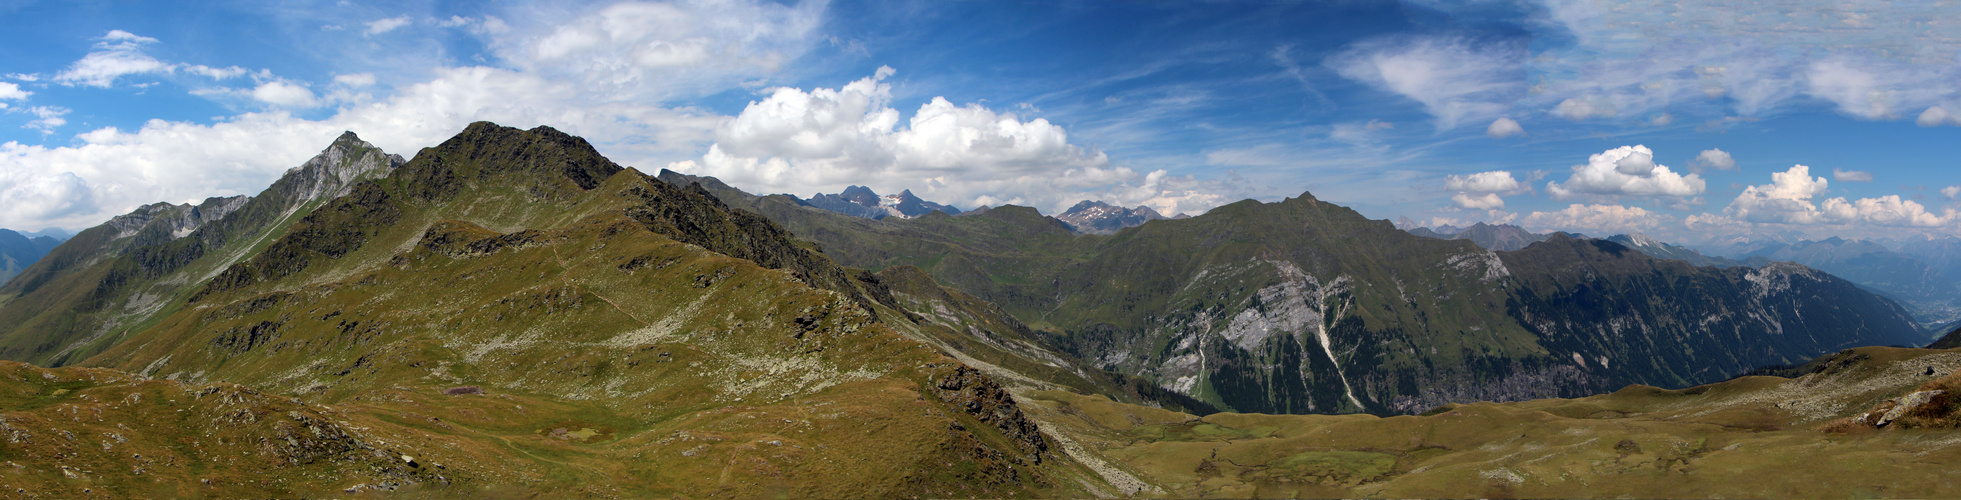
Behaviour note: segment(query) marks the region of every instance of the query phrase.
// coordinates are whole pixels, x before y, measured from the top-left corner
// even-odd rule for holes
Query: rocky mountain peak
[[[906,189],[897,194],[880,196],[868,187],[853,185],[836,194],[819,194],[808,200],[798,200],[804,205],[842,214],[865,218],[880,219],[891,217],[910,219],[936,211],[954,215],[963,213],[957,208],[921,199]]]
[[[1084,200],[1055,217],[1079,233],[1110,234],[1122,229],[1137,226],[1151,220],[1167,219],[1162,214],[1147,206],[1141,205],[1135,208],[1127,208],[1100,201]]]
[[[287,193],[297,199],[292,200],[295,206],[312,201],[344,196],[355,182],[361,179],[382,177],[407,161],[399,155],[388,154],[371,144],[362,140],[351,130],[344,133],[319,154],[301,165],[288,170],[281,181],[286,184]]]

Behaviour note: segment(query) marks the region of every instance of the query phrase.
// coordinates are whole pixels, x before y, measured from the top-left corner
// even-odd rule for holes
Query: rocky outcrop
[[[937,376],[931,383],[939,399],[996,428],[1034,463],[1039,463],[1049,455],[1052,442],[1041,432],[1040,427],[1021,410],[1009,392],[998,383],[972,367],[960,365]]]

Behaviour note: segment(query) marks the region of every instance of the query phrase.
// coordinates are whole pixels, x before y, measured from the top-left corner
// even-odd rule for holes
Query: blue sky
[[[1757,234],[1899,238],[1961,233],[1961,5],[1936,2],[1700,2],[1545,0],[1262,2],[390,2],[0,2],[0,228],[86,228],[145,203],[254,193],[349,129],[389,151],[410,156],[480,119],[521,127],[548,125],[586,137],[616,161],[650,172],[663,168],[717,176],[745,190],[810,195],[859,184],[966,207],[1018,203],[1052,212],[1086,198],[1194,214],[1242,198],[1274,200],[1307,192],[1375,217],[1431,224],[1489,221],[1598,234],[1639,231],[1687,243]]]

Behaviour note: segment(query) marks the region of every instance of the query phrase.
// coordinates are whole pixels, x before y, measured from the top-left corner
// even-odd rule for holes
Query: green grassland
[[[1913,391],[1952,387],[1961,377],[1961,352],[1864,347],[1833,356],[1796,378],[1753,376],[1676,391],[1636,385],[1613,393],[1582,398],[1448,405],[1419,416],[1302,416],[1223,413],[1200,417],[1115,403],[1093,396],[1054,392],[1030,393],[1031,411],[1074,440],[1160,488],[1162,496],[1230,498],[1361,497],[1380,498],[1883,498],[1953,497],[1961,492],[1954,401],[1931,403],[1918,420],[1884,427],[1846,425],[1847,420]]]

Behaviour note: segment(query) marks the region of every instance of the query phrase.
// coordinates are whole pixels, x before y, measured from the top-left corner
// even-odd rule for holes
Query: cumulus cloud
[[[1948,225],[1959,219],[1952,208],[1937,214],[1930,212],[1923,204],[1894,195],[1853,200],[1842,197],[1831,198],[1815,204],[1810,200],[1826,190],[1828,183],[1824,177],[1811,178],[1808,166],[1796,165],[1786,171],[1772,173],[1772,184],[1747,187],[1725,210],[1725,215],[1738,220],[1759,223],[1796,224],[1858,224],[1895,227],[1938,227]]]
[[[978,104],[956,105],[942,97],[923,103],[901,127],[901,112],[889,106],[891,68],[882,68],[874,75],[835,89],[778,88],[717,129],[715,143],[699,161],[676,162],[669,169],[715,176],[737,185],[769,192],[789,192],[807,196],[856,184],[888,191],[911,189],[918,195],[948,203],[972,205],[1022,204],[1053,211],[1083,199],[1107,199],[1127,205],[1145,204],[1166,213],[1199,211],[1226,201],[1202,188],[1205,181],[1171,175],[1161,170],[1143,174],[1112,164],[1103,153],[1071,144],[1065,129],[1042,118],[1025,120],[1012,113],[994,111]]]
[[[1833,172],[1834,179],[1840,182],[1873,182],[1873,176],[1870,172],[1862,171],[1851,171],[1835,168],[1834,167]]]
[[[386,33],[409,25],[413,22],[409,16],[401,16],[399,17],[380,19],[366,23],[367,28],[364,32],[369,35],[376,35]]]
[[[1944,188],[1940,192],[1946,197],[1950,199],[1961,199],[1961,185],[1955,185]]]
[[[1901,199],[1897,194],[1882,197],[1860,199],[1848,202],[1845,198],[1831,198],[1822,203],[1820,210],[1826,220],[1841,223],[1854,222],[1880,226],[1897,227],[1942,227],[1958,219],[1954,210],[1950,209],[1941,214],[1930,213],[1923,205],[1914,201]]]
[[[1941,106],[1930,106],[1923,111],[1916,119],[1916,125],[1923,127],[1933,127],[1943,125],[1961,125],[1961,117],[1953,116]]]
[[[33,92],[21,90],[17,84],[6,82],[0,82],[0,100],[23,100],[34,93]],[[0,106],[5,106],[5,103],[0,103]]]
[[[1808,165],[1795,165],[1786,171],[1772,173],[1772,183],[1767,185],[1755,185],[1747,187],[1725,210],[1725,215],[1748,222],[1787,223],[1807,224],[1822,221],[1821,216],[1810,199],[1826,190],[1829,184],[1824,177],[1811,178]]]
[[[1327,60],[1326,64],[1340,75],[1417,101],[1434,117],[1439,130],[1452,129],[1460,123],[1481,121],[1501,115],[1524,91],[1524,45],[1510,42],[1482,42],[1458,38],[1420,37],[1378,39],[1357,43]]]
[[[1730,153],[1717,148],[1701,151],[1690,163],[1692,169],[1702,169],[1731,170],[1736,168],[1736,164]]]
[[[1488,137],[1495,139],[1501,139],[1516,136],[1523,135],[1524,131],[1518,122],[1508,117],[1500,117],[1493,121],[1487,128],[1486,133]]]
[[[122,30],[113,30],[99,39],[92,51],[53,77],[54,81],[71,86],[78,85],[100,87],[111,87],[117,78],[125,75],[167,72],[173,70],[170,65],[144,54],[141,50],[142,45],[156,43],[158,39],[136,35]]]
[[[1572,204],[1558,212],[1534,212],[1521,218],[1520,222],[1523,227],[1537,231],[1553,230],[1586,233],[1594,235],[1606,235],[1636,232],[1650,232],[1675,222],[1676,218],[1669,215],[1650,211],[1643,208],[1609,204]]]
[[[315,94],[304,86],[284,81],[275,80],[259,85],[250,92],[250,96],[254,99],[267,104],[280,107],[302,109],[315,107],[320,104]]]
[[[1491,210],[1499,209],[1504,207],[1502,196],[1531,192],[1531,188],[1526,183],[1518,181],[1509,171],[1489,171],[1466,175],[1451,175],[1446,177],[1445,189],[1456,192],[1451,199],[1458,207],[1468,209]]]
[[[93,208],[92,191],[85,181],[72,173],[45,173],[33,170],[0,168],[0,206],[5,206],[8,210],[0,210],[0,226],[20,229],[50,227],[47,222]],[[0,145],[0,155],[6,154],[15,144]]]
[[[1626,196],[1687,197],[1702,193],[1707,185],[1697,174],[1681,175],[1654,161],[1652,150],[1643,145],[1617,147],[1591,156],[1587,164],[1572,166],[1573,175],[1565,182],[1548,182],[1547,191],[1554,199],[1565,200],[1585,198],[1608,198]]]

